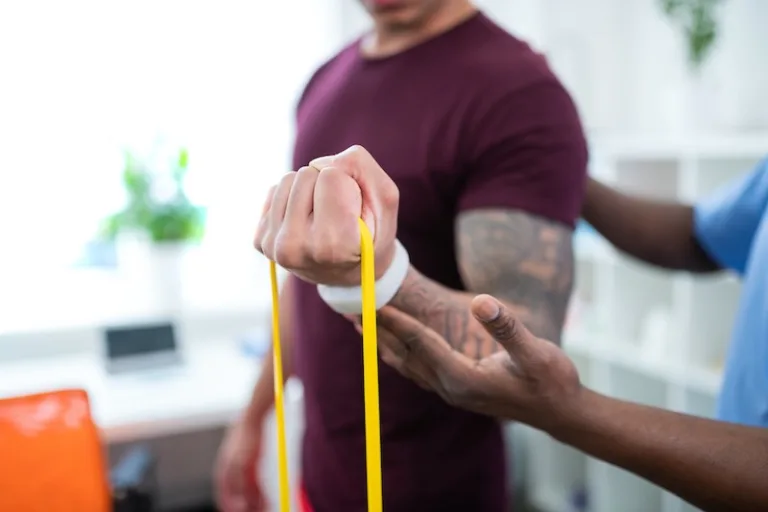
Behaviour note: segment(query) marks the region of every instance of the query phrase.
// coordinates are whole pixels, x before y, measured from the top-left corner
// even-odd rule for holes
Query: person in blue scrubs
[[[726,268],[739,275],[743,281],[742,294],[728,355],[723,385],[719,398],[717,416],[721,420],[753,426],[768,426],[768,158],[749,172],[692,206],[637,198],[614,190],[594,180],[589,182],[582,216],[591,225],[618,249],[638,259],[663,268],[701,273],[715,272]]]

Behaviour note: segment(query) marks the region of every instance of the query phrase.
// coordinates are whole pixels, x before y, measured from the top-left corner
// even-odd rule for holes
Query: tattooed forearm
[[[497,350],[497,343],[472,316],[470,310],[470,303],[475,294],[451,290],[433,281],[411,268],[403,284],[390,305],[409,314],[442,335],[453,348],[472,358],[480,359],[491,354]]]
[[[572,233],[569,228],[545,219],[521,212],[506,210],[482,210],[462,214],[459,218],[457,228],[457,251],[461,274],[468,289],[474,292],[491,294],[514,305],[527,327],[537,336],[559,343],[574,279],[574,262],[572,244]]]
[[[471,357],[480,358],[497,351],[497,344],[472,317],[469,308],[472,298],[479,293],[488,293],[503,301],[535,335],[559,344],[563,324],[573,283],[573,257],[571,243],[571,232],[568,228],[524,213],[505,210],[483,210],[462,214],[457,224],[457,251],[461,274],[467,287],[472,292],[462,292],[448,289],[411,269],[401,289],[393,300],[392,305],[418,319],[439,333],[457,350]]]

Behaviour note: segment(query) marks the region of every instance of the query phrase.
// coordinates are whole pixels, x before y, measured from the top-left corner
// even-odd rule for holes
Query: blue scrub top
[[[724,380],[718,403],[718,418],[726,421],[756,426],[768,426],[768,158],[755,169],[697,204],[695,208],[695,233],[701,245],[715,261],[724,267],[738,273],[743,279],[742,293],[726,364]]]

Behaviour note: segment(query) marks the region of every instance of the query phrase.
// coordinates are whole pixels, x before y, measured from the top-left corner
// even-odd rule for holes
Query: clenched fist
[[[358,218],[362,218],[370,230],[374,240],[376,279],[385,273],[394,257],[399,199],[399,192],[395,184],[367,151],[359,146],[353,146],[339,154],[315,159],[297,172],[288,173],[269,192],[253,244],[259,252],[302,279],[311,283],[335,286],[354,286],[360,284],[360,234]]]

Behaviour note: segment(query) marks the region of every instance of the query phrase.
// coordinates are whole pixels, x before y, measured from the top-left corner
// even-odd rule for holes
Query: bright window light
[[[101,219],[123,205],[121,178],[123,148],[145,149],[158,140],[184,146],[190,151],[189,196],[208,209],[207,234],[201,252],[217,282],[228,282],[220,273],[238,271],[231,261],[252,262],[251,236],[267,189],[290,166],[295,102],[309,74],[339,46],[334,0],[233,1],[199,2],[161,0],[93,1],[0,2],[0,307],[0,332],[6,320],[33,303],[36,317],[88,290],[62,290],[57,283],[79,283],[70,276],[97,235]],[[98,264],[98,254],[89,263]],[[207,285],[199,284],[202,295]]]

